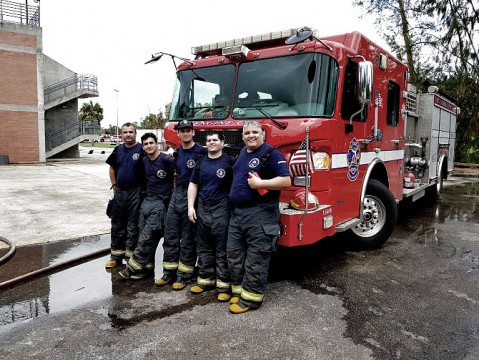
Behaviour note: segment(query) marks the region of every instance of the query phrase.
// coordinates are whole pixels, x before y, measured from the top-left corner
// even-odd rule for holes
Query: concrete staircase
[[[85,74],[76,75],[45,87],[44,92],[44,109],[45,111],[75,98],[86,98],[99,96],[97,77],[93,75]]]
[[[77,98],[83,98],[96,97],[99,95],[97,77],[88,74],[75,75],[53,84],[46,86],[44,90],[44,111],[46,112],[62,104]],[[83,128],[81,123],[76,121],[56,131],[45,136],[45,157],[48,158],[68,149],[78,144],[82,141],[91,138],[92,134],[83,134]]]

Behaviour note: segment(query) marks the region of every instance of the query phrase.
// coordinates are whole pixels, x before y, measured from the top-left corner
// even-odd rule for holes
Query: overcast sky
[[[151,112],[156,113],[171,101],[175,77],[175,69],[170,58],[166,57],[155,63],[144,65],[153,53],[161,51],[192,59],[191,47],[279,30],[309,26],[318,30],[324,36],[354,31],[359,31],[380,45],[387,48],[384,41],[377,33],[370,18],[358,18],[362,11],[352,6],[352,0],[337,0],[331,1],[309,0],[286,2],[263,0],[242,0],[237,2],[209,0],[186,1],[152,0],[121,1],[115,0],[84,0],[80,1],[50,0],[41,0],[41,25],[43,29],[43,53],[79,74],[92,74],[98,77],[100,97],[87,99],[99,103],[104,109],[103,126],[116,125],[117,95],[113,89],[118,89],[118,103],[119,123],[139,121]]]

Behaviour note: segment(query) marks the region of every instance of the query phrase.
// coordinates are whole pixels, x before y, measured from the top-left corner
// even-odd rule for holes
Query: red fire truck
[[[364,248],[379,247],[391,235],[397,219],[397,203],[406,198],[415,201],[430,192],[439,197],[444,179],[453,169],[456,116],[459,109],[432,86],[427,94],[417,93],[408,83],[408,69],[405,64],[358,32],[322,37],[313,29],[304,27],[246,37],[191,48],[195,59],[180,59],[169,121],[165,126],[164,135],[168,145],[175,147],[180,144],[173,125],[186,118],[194,122],[196,143],[205,144],[206,130],[221,130],[225,136],[227,153],[234,155],[243,147],[242,130],[245,121],[256,120],[262,124],[266,141],[280,150],[289,163],[296,152],[303,150],[305,166],[292,172],[292,187],[282,191],[280,204],[282,231],[278,244],[289,247],[311,244],[336,233],[345,231]],[[294,206],[298,198],[303,199],[302,207]],[[170,54],[158,53],[151,61]]]

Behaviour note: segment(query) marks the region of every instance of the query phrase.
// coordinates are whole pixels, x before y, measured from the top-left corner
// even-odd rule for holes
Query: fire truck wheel
[[[446,178],[444,174],[443,173],[443,164],[438,171],[438,176],[437,181],[435,185],[428,188],[427,187],[426,193],[427,204],[431,205],[437,202],[436,201],[440,199],[442,194],[443,188],[443,183],[445,178]]]
[[[440,170],[438,173],[438,177],[437,182],[435,188],[435,199],[440,199],[441,197],[443,186],[443,180],[444,180],[442,172],[442,166]]]
[[[392,194],[384,184],[373,179],[369,181],[366,190],[366,194],[363,203],[363,218],[361,222],[351,229],[351,234],[355,244],[364,249],[371,249],[379,247],[389,238],[396,224],[398,213],[397,204]]]

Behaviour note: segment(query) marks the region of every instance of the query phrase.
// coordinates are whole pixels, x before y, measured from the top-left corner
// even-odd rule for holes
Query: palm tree
[[[102,119],[103,119],[103,109],[99,103],[97,101],[94,105],[91,99],[88,103],[84,103],[81,108],[79,114],[79,120],[81,121],[94,120],[98,121],[99,124]]]

